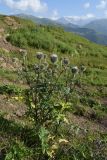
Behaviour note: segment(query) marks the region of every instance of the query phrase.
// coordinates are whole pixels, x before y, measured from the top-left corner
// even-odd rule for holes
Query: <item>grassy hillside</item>
[[[95,44],[73,33],[65,32],[61,27],[37,25],[30,21],[14,17],[0,16],[0,29],[4,28],[4,31],[0,32],[0,43],[4,43],[6,44],[0,47],[0,112],[0,159],[5,160],[48,160],[50,156],[50,160],[106,160],[107,154],[107,47]],[[37,76],[39,76],[40,85],[32,88],[29,84],[26,83],[24,76],[27,72],[33,86],[36,82],[35,77],[34,65],[39,63],[36,57],[37,51],[40,51],[47,55],[47,61],[51,67],[50,60],[50,55],[55,52],[58,56],[58,63],[54,67],[60,66],[60,62],[63,57],[69,59],[69,64],[68,68],[85,66],[86,70],[83,74],[77,75],[73,82],[75,84],[73,92],[66,97],[68,90],[65,90],[65,83],[66,73],[61,77],[61,81],[55,81],[56,88],[54,88],[54,96],[50,89],[50,83],[53,83],[56,78],[60,78],[57,73],[51,80],[50,73],[48,74],[44,72]],[[36,110],[32,96],[33,97],[39,91],[37,102],[41,95],[41,102],[36,105],[41,107],[36,114],[41,115],[45,114],[45,110],[47,111],[48,107],[51,106],[48,111],[50,114],[46,116],[54,115],[58,116],[56,120],[59,122],[61,118],[65,121],[63,123],[59,123],[58,130],[54,128],[56,125],[55,116],[51,121],[47,120],[41,127],[40,122],[42,123],[43,117],[41,116],[37,119],[41,120],[38,123],[39,127],[34,123],[35,117],[34,110]],[[24,71],[22,76],[23,62],[23,55],[25,50],[27,50],[27,70]],[[72,84],[72,74],[68,71],[68,77],[67,81]],[[64,116],[62,110],[67,110],[66,114],[67,120]],[[10,50],[7,46],[11,43],[12,49]],[[64,102],[67,97],[69,99],[68,103]],[[57,82],[60,88],[57,89]],[[53,107],[54,102],[57,104]],[[47,85],[47,91],[45,86],[43,85]],[[59,107],[58,105],[57,103],[61,103]],[[49,97],[46,100],[45,97]],[[45,109],[41,108],[45,106]],[[56,112],[58,108],[58,114]]]
[[[63,21],[63,18],[59,20],[56,21],[48,19],[49,18],[40,18],[30,15],[22,14],[18,14],[20,15],[16,15],[16,17],[24,18],[30,20],[31,20],[35,23],[43,25],[47,25],[56,26],[62,27],[65,31],[70,32],[72,32],[76,33],[76,34],[86,38],[89,40],[98,44],[107,45],[107,40],[106,42],[107,37],[106,32],[107,34],[106,19],[99,20],[93,21],[90,23],[82,27],[77,26],[71,23],[67,23],[67,21],[64,25]]]
[[[96,78],[96,80],[91,83],[96,83],[106,85],[107,83],[105,74],[107,71],[106,58],[107,60],[107,47],[95,44],[73,33],[68,33],[63,31],[65,30],[62,29],[57,27],[36,25],[37,26],[32,26],[30,27],[26,25],[26,29],[24,26],[16,30],[10,30],[10,36],[7,37],[7,40],[11,42],[14,45],[18,47],[24,48],[28,50],[28,56],[31,63],[34,59],[34,55],[37,50],[40,50],[45,52],[48,54],[55,52],[60,56],[63,55],[63,56],[67,56],[71,59],[71,63],[72,65],[76,64],[80,65],[82,64],[88,67],[92,73]],[[102,73],[102,76],[98,73]]]

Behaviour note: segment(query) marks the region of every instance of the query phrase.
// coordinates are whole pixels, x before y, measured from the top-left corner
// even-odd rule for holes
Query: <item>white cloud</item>
[[[18,1],[12,0],[3,0],[4,3],[9,7],[13,9],[15,9],[23,11],[29,10],[29,9],[33,11],[34,12],[42,12],[47,10],[47,4],[43,2],[40,1],[42,0],[16,0]]]
[[[88,2],[86,3],[82,6],[86,9],[90,8],[90,3]]]
[[[53,20],[57,20],[59,18],[59,14],[57,10],[53,10],[53,12],[51,18]]]
[[[71,18],[74,22],[75,21],[87,20],[95,18],[95,15],[91,13],[81,16],[69,16],[65,17],[66,19],[71,20]]]
[[[107,18],[107,9],[104,13]]]
[[[101,0],[100,3],[95,7],[98,9],[105,9],[107,6],[107,0]]]

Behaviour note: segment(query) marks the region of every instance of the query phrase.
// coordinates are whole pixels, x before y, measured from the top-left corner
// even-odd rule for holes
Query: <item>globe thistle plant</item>
[[[71,104],[72,106],[74,99],[75,101],[75,97],[78,98],[76,92],[77,91],[78,92],[77,88],[81,81],[80,77],[75,77],[78,73],[84,71],[85,67],[81,66],[80,70],[77,66],[70,67],[70,63],[69,59],[65,57],[60,59],[57,54],[51,54],[49,58],[50,62],[47,63],[47,55],[42,53],[43,52],[37,52],[36,57],[39,61],[33,66],[29,66],[29,62],[25,64],[25,70],[23,70],[24,74],[23,74],[26,81],[27,81],[28,87],[28,88],[25,93],[25,101],[28,107],[28,113],[33,125],[36,132],[37,139],[37,143],[36,145],[40,150],[41,153],[43,146],[41,146],[42,142],[46,136],[46,146],[47,146],[51,147],[50,140],[48,143],[49,136],[52,137],[56,137],[55,142],[59,138],[63,136],[60,132],[60,128],[64,126],[63,125],[64,123],[68,123],[66,119],[67,112],[70,110],[71,112]],[[47,151],[44,155],[44,152],[41,157],[45,155],[46,156],[49,151],[46,147],[47,150]],[[67,142],[66,140],[62,140],[61,142],[62,144],[62,141]],[[40,135],[46,134],[45,136],[45,137]],[[59,59],[59,63],[55,63],[58,61]],[[50,135],[47,134],[48,132]],[[43,137],[43,139],[40,138]],[[41,159],[40,156],[39,159]]]

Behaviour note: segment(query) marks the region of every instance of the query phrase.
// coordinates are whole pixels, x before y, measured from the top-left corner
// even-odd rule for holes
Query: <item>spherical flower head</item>
[[[71,67],[73,68],[71,69],[73,74],[77,74],[79,71],[78,67],[77,66],[73,66],[75,67]]]
[[[40,69],[39,65],[36,64],[34,67],[34,68],[37,73]]]
[[[69,64],[69,60],[66,58],[65,57],[62,61],[63,65],[68,65]]]
[[[50,57],[51,62],[53,63],[57,62],[58,58],[59,57],[55,54],[52,54]]]
[[[36,55],[37,59],[41,60],[42,59],[44,58],[44,54],[42,52],[38,52]]]

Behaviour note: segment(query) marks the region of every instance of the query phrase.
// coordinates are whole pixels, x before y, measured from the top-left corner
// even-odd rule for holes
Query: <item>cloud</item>
[[[43,2],[40,1],[42,0],[16,0],[18,1],[12,0],[3,0],[3,1],[5,4],[6,5],[10,8],[12,9],[16,9],[22,11],[26,11],[30,9],[31,10],[34,12],[42,12],[47,10],[47,4]]]
[[[71,20],[71,19],[76,22],[77,20],[77,22],[83,20],[87,20],[95,18],[95,15],[91,13],[81,16],[69,16],[65,17],[66,19]]]
[[[107,9],[104,13],[107,18]]]
[[[100,3],[95,7],[98,9],[105,9],[107,5],[107,0],[101,0]]]
[[[53,10],[53,12],[51,18],[53,20],[57,20],[59,18],[59,14],[57,10]]]
[[[90,8],[90,3],[88,2],[86,3],[82,6],[86,9]]]

